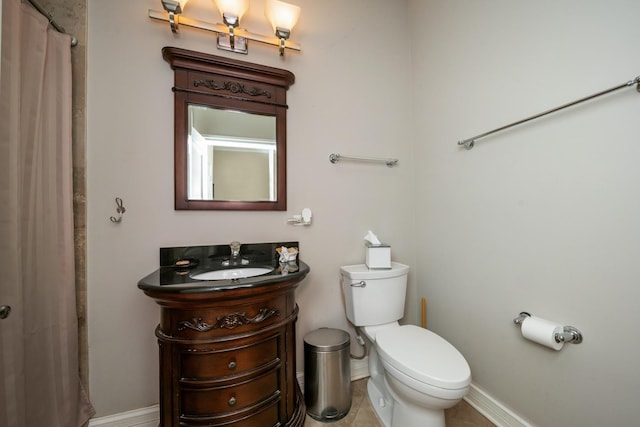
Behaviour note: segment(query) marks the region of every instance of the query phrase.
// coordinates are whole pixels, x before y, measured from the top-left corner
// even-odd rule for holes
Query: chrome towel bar
[[[504,130],[561,110],[578,104],[623,88],[635,85],[638,92],[640,92],[640,75],[634,79],[625,83],[580,99],[560,106],[523,119],[495,129],[457,142],[457,144],[464,147],[467,151],[474,147],[476,141],[480,139]]]
[[[329,157],[330,162],[334,164],[341,160],[367,161],[370,162],[378,162],[385,163],[388,167],[392,167],[397,165],[399,160],[392,158],[380,158],[366,157],[346,156],[339,154],[333,153]]]

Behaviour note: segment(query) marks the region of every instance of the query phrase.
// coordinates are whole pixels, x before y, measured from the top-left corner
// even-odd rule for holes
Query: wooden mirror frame
[[[286,92],[295,79],[294,74],[289,71],[241,61],[173,47],[164,47],[161,53],[174,71],[174,112],[175,116],[174,133],[174,164],[175,210],[265,210],[281,211],[286,210],[286,113],[287,109]],[[231,109],[244,112],[275,116],[276,120],[276,201],[268,201],[188,200],[187,177],[188,109],[188,104],[196,104],[222,109]]]

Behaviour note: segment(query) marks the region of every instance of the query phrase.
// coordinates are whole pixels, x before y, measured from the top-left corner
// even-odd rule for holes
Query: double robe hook
[[[116,196],[115,201],[117,205],[116,211],[117,213],[117,217],[111,216],[110,219],[113,223],[119,223],[122,221],[122,217],[123,215],[126,211],[125,207],[123,206],[123,202],[121,198],[117,197]]]

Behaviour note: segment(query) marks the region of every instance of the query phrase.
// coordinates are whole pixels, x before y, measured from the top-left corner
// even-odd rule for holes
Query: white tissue
[[[373,245],[380,245],[381,243],[380,241],[374,233],[370,230],[369,229],[367,233],[364,237],[364,239]]]

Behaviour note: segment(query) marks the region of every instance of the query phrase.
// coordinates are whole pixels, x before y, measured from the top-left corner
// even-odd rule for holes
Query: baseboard
[[[368,356],[363,359],[351,359],[351,380],[354,381],[360,379],[365,378],[369,376],[368,363]]]
[[[466,401],[479,412],[498,427],[533,427],[532,424],[526,421],[474,384],[471,384],[470,390],[464,399]]]
[[[498,427],[535,427],[523,419],[501,403],[474,384],[472,384],[469,392],[464,399],[475,409],[492,422]],[[367,377],[369,376],[368,363],[368,358],[360,360],[356,359],[351,359],[351,377],[352,381]]]
[[[89,427],[157,427],[159,420],[159,405],[154,405],[149,407],[125,412],[108,416],[91,419],[89,423]],[[352,381],[369,376],[367,358],[361,360],[351,359],[351,379]],[[298,372],[296,376],[302,390],[304,390],[304,376],[303,372]]]
[[[474,408],[498,427],[534,427],[534,425],[526,421],[474,384],[472,384],[469,392],[464,399]],[[148,407],[94,419],[90,420],[89,427],[157,427],[159,420],[159,409],[158,404]],[[367,360],[351,359],[351,381],[369,376]],[[302,390],[304,390],[304,376],[302,372],[298,372],[297,377]]]
[[[89,427],[157,427],[159,423],[159,405],[154,405],[149,407],[134,410],[108,416],[91,419],[89,423]]]

